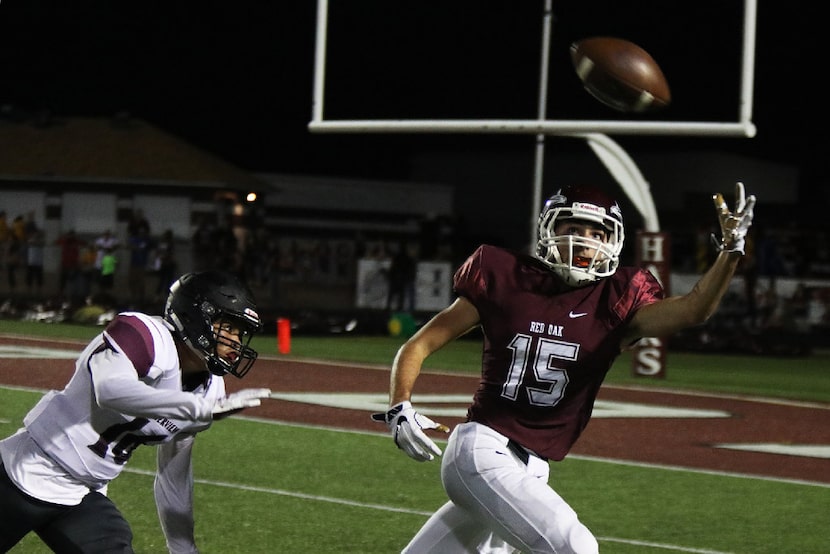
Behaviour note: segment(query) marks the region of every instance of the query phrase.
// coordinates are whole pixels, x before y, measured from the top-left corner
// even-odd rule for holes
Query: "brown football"
[[[593,37],[574,42],[571,46],[570,51],[573,64],[577,74],[587,91],[602,103],[618,111],[641,113],[663,109],[671,103],[671,95],[668,83],[660,67],[648,52],[639,46],[627,40],[611,37]]]

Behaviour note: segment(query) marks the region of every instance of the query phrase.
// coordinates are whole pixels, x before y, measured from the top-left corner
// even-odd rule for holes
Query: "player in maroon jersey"
[[[547,484],[550,460],[563,460],[588,423],[600,385],[616,357],[641,337],[663,337],[706,321],[716,310],[744,252],[745,236],[752,222],[755,196],[745,197],[744,185],[736,184],[736,211],[730,212],[721,194],[713,196],[722,234],[717,260],[687,295],[665,298],[660,283],[645,269],[618,266],[625,236],[620,205],[592,186],[565,187],[547,201],[538,221],[539,235],[535,257],[487,245],[480,246],[454,274],[454,289],[459,297],[425,325],[399,349],[392,366],[389,412],[372,416],[387,423],[398,447],[419,462],[443,454],[423,429],[449,430],[414,410],[409,400],[424,360],[435,351],[479,325],[484,335],[481,379],[465,422],[454,428],[442,459],[441,478],[450,500],[431,517],[403,551],[411,553],[522,552],[598,553],[598,542],[571,507]]]

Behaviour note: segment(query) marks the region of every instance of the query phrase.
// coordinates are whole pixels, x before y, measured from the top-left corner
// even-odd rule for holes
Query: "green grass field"
[[[436,463],[417,464],[395,449],[386,435],[340,431],[231,417],[199,437],[195,455],[197,539],[204,554],[297,552],[310,553],[398,553],[434,509],[445,501]],[[826,486],[662,468],[653,468],[572,457],[553,465],[551,480],[600,540],[602,554],[686,552],[752,554],[818,554],[828,552],[826,541],[830,510],[830,487]],[[830,398],[828,357],[785,359],[693,355],[669,352],[668,377],[660,381],[631,377],[627,359],[622,358],[609,375],[610,382],[630,385],[696,389],[827,402]],[[165,552],[152,498],[153,448],[139,448],[125,473],[110,486],[110,494],[133,526],[137,553]],[[401,339],[345,336],[341,337],[295,337],[291,356],[388,365]],[[0,388],[0,437],[17,430],[26,411],[37,401],[40,392]],[[435,370],[477,372],[479,345],[474,341],[460,341],[427,361]],[[99,328],[0,321],[0,333],[42,334],[88,340]],[[11,551],[18,554],[48,552],[36,538],[30,537]],[[255,346],[265,355],[276,354],[276,340],[271,337],[257,337]]]

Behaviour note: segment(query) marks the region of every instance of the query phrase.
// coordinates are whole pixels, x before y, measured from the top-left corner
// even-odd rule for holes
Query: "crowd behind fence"
[[[9,216],[9,208],[0,212],[0,311],[16,301],[66,303],[75,306],[98,302],[120,309],[159,309],[169,285],[180,272],[216,268],[234,272],[247,282],[269,307],[285,304],[285,289],[334,290],[349,291],[352,306],[359,307],[361,297],[359,267],[362,259],[384,268],[402,248],[417,262],[442,262],[450,268],[441,278],[447,280],[465,253],[447,243],[424,245],[422,237],[368,235],[360,233],[320,236],[276,232],[263,226],[248,230],[199,221],[190,237],[174,237],[170,229],[153,229],[138,209],[124,226],[94,235],[79,236],[72,229],[50,238],[38,225],[32,212]],[[830,240],[823,230],[800,233],[797,227],[767,228],[759,227],[750,234],[747,250],[729,296],[709,327],[731,328],[749,335],[778,332],[811,337],[812,344],[820,344],[830,328]],[[700,229],[696,234],[677,238],[672,256],[673,273],[692,279],[707,267],[713,256],[708,229]],[[702,345],[708,340],[705,332],[697,335]]]

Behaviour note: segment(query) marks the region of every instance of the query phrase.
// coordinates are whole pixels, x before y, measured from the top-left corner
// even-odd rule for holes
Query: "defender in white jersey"
[[[223,377],[227,374],[242,378],[256,360],[258,353],[249,347],[250,337],[262,327],[251,292],[237,279],[224,273],[211,271],[184,275],[171,286],[163,317],[133,312],[122,312],[85,348],[77,360],[75,373],[63,390],[48,392],[24,418],[24,427],[0,442],[2,465],[0,477],[0,551],[6,552],[33,530],[55,553],[133,553],[131,527],[106,494],[108,483],[118,476],[136,448],[143,444],[158,445],[158,471],[153,485],[158,513],[170,553],[195,553],[192,495],[191,451],[196,433],[208,429],[214,420],[256,405],[271,394],[268,389],[246,389],[227,396]]]

